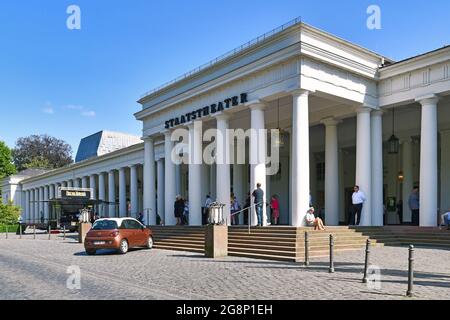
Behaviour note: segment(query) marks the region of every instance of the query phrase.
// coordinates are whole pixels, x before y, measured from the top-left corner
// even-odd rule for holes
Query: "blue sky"
[[[413,1],[395,0],[358,0],[325,1],[281,0],[163,0],[70,0],[1,0],[0,8],[0,138],[12,148],[18,137],[39,133],[46,133],[63,139],[72,145],[75,154],[80,138],[104,129],[141,135],[141,123],[135,120],[133,114],[141,108],[136,102],[142,94],[298,16],[308,23],[389,57],[399,60],[450,44],[450,2],[446,0]],[[371,3],[381,7],[382,30],[368,30],[366,9]],[[66,28],[67,7],[74,4],[81,8],[81,30],[70,30]]]

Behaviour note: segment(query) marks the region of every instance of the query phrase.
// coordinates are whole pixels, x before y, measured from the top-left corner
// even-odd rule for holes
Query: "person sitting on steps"
[[[316,218],[314,214],[315,210],[312,206],[307,212],[305,217],[306,223],[306,225],[312,227],[314,226],[314,230],[318,230],[321,231],[325,230],[325,228],[322,219],[318,218],[319,217]]]

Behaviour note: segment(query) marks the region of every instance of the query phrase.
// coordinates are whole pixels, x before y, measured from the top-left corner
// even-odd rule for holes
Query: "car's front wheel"
[[[148,236],[150,237],[148,238],[146,248],[148,249],[152,249],[153,247],[154,241],[153,243],[153,238],[152,236]]]
[[[128,252],[129,248],[128,241],[124,239],[122,239],[120,243],[119,249],[119,253],[122,254],[126,254]]]

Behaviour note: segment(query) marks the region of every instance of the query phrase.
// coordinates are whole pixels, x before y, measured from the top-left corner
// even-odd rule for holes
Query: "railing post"
[[[306,230],[305,235],[305,266],[309,266],[310,262],[309,261],[309,234]]]
[[[364,276],[362,280],[362,283],[367,283],[368,281],[367,275],[368,271],[369,262],[370,252],[370,239],[367,239],[366,243],[365,258]]]
[[[410,245],[409,250],[409,257],[408,280],[408,289],[406,295],[409,297],[413,297],[414,293],[413,294],[414,269],[413,271],[414,263],[414,246],[412,245]]]
[[[333,273],[335,272],[334,267],[334,236],[332,233],[330,236],[330,249],[329,247],[330,253],[330,260],[329,273]]]

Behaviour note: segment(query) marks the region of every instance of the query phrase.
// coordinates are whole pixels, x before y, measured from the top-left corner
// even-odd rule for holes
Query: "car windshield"
[[[118,228],[117,224],[115,221],[111,220],[100,220],[95,222],[92,228],[94,230],[113,230]]]

